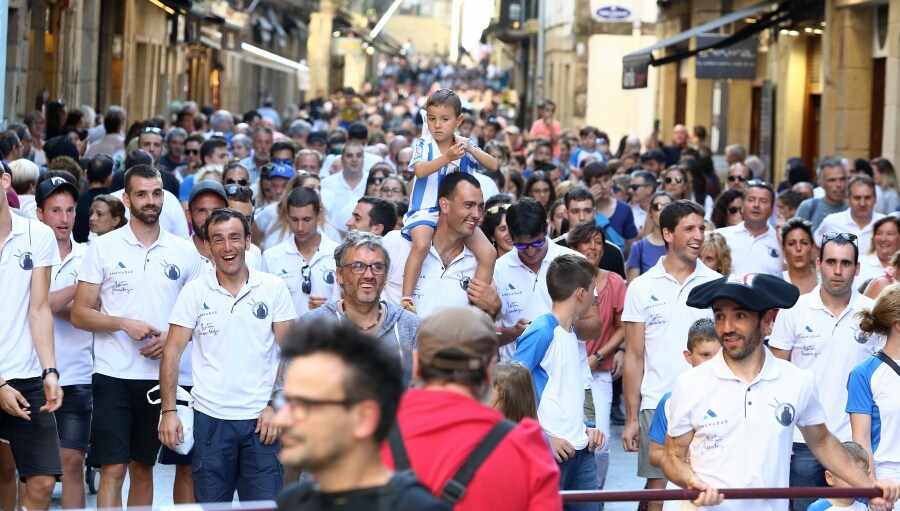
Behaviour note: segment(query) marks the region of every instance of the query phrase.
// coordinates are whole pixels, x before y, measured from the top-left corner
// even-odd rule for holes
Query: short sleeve
[[[289,291],[286,285],[282,279],[277,277],[271,281],[275,287],[274,311],[273,322],[277,322],[292,321],[297,319],[297,314]]]
[[[614,286],[612,290],[613,311],[617,314],[622,314],[624,310],[625,297],[626,293],[626,286],[624,280],[618,274],[610,272],[608,278],[610,280],[610,284]]]
[[[624,222],[621,234],[626,240],[636,238],[638,234],[635,224],[633,212],[629,206],[623,202],[619,202],[617,207],[620,211],[620,213],[624,218]]]
[[[644,246],[644,241],[642,239],[632,245],[626,264],[626,268],[636,268],[642,271],[640,262]]]
[[[428,161],[426,151],[426,140],[420,137],[416,141],[413,152],[413,156],[409,163],[408,170],[413,173],[415,164],[424,161]]]
[[[103,263],[100,243],[96,240],[88,246],[83,258],[81,268],[78,275],[79,281],[83,281],[92,284],[101,284],[104,278]]]
[[[36,243],[32,247],[33,268],[46,267],[50,267],[61,264],[58,247],[55,241],[55,237],[51,229],[45,225],[35,222],[35,225],[29,225],[30,229],[35,229],[40,235],[34,236]]]
[[[190,284],[184,287],[179,294],[169,319],[169,323],[173,325],[179,326],[193,330],[196,326],[199,313],[198,287],[204,283],[198,282],[195,284]]]
[[[540,365],[553,339],[553,329],[547,327],[543,321],[535,321],[516,341],[516,349],[512,359],[525,365],[532,374]]]
[[[666,432],[668,428],[668,421],[666,415],[666,404],[669,400],[671,394],[667,393],[662,397],[657,406],[651,426],[648,435],[649,439],[653,442],[664,445],[665,441]]]
[[[624,301],[624,309],[622,315],[622,320],[626,322],[645,323],[644,311],[640,303],[640,292],[639,286],[635,286],[635,284],[640,284],[640,280],[637,279],[626,289]]]
[[[875,408],[874,398],[871,386],[871,374],[867,369],[866,361],[855,367],[850,373],[847,384],[848,396],[845,413],[855,413],[868,415],[872,415]]]
[[[692,424],[691,415],[695,407],[690,397],[701,394],[693,390],[683,387],[683,378],[679,377],[677,379],[669,400],[669,412],[667,434],[675,438],[683,435],[694,429]]]
[[[769,338],[769,346],[781,350],[792,350],[795,343],[795,313],[796,305],[794,308],[780,311],[776,317],[772,332]]]

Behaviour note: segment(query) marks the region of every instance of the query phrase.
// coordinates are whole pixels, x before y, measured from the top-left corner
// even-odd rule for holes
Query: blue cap
[[[289,179],[295,176],[296,172],[291,166],[283,164],[273,164],[273,168],[266,177],[266,179],[270,179],[279,177]]]

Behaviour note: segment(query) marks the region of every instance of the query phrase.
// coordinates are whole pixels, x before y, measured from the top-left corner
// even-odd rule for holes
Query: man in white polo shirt
[[[691,325],[697,319],[712,318],[712,311],[689,308],[686,303],[689,292],[697,286],[721,276],[708,268],[698,259],[705,232],[703,207],[691,201],[680,200],[666,206],[660,214],[660,225],[668,254],[660,258],[656,265],[628,285],[622,319],[624,323],[626,349],[623,380],[623,392],[626,408],[626,422],[622,436],[624,449],[631,452],[639,451],[638,476],[648,478],[649,488],[664,488],[663,472],[649,463],[649,430],[659,399],[672,387],[675,377],[691,368],[681,354]],[[651,503],[651,508],[660,509],[659,503]]]
[[[278,276],[286,283],[291,294],[298,317],[328,301],[340,299],[340,288],[337,280],[335,262],[333,254],[337,244],[318,231],[318,223],[323,213],[319,197],[313,189],[301,187],[291,191],[287,198],[287,214],[292,234],[279,244],[264,251],[262,262],[262,271]]]
[[[149,404],[146,393],[158,384],[159,362],[165,342],[169,315],[177,297],[184,285],[204,272],[193,245],[187,240],[178,238],[161,228],[159,220],[164,198],[159,170],[146,165],[136,165],[125,174],[124,203],[131,213],[129,225],[93,240],[84,258],[71,316],[74,327],[94,333],[95,372],[92,383],[94,410],[91,437],[91,461],[101,467],[101,483],[98,495],[98,507],[122,507],[121,491],[127,469],[130,480],[128,504],[146,506],[153,504],[153,469],[160,446],[156,433],[159,405]],[[99,301],[101,310],[94,310]]]
[[[874,481],[849,458],[838,439],[825,426],[826,415],[819,401],[813,374],[777,358],[763,346],[764,332],[771,326],[776,309],[793,307],[799,295],[797,288],[780,278],[763,274],[744,274],[721,278],[697,287],[691,292],[687,304],[706,311],[711,305],[715,316],[716,330],[723,349],[711,360],[680,375],[676,380],[670,400],[670,417],[666,440],[666,454],[662,463],[665,475],[678,486],[701,490],[695,506],[715,506],[715,510],[785,511],[789,502],[780,499],[723,501],[717,488],[737,488],[786,487],[794,426],[798,427],[813,453],[832,474],[854,487],[883,489],[883,497],[869,501],[878,510],[900,497],[900,486],[894,481]],[[695,509],[681,502],[668,501],[664,510]]]
[[[473,235],[483,217],[483,207],[484,201],[479,182],[473,175],[459,172],[446,175],[438,191],[439,216],[431,248],[423,263],[422,272],[417,283],[414,296],[418,314],[424,318],[444,307],[474,305],[492,316],[500,310],[500,302],[495,286],[473,281],[476,265],[475,255],[465,246],[465,239]],[[382,296],[387,302],[399,305],[402,295],[401,291],[404,266],[412,244],[400,235],[400,231],[391,231],[383,239],[384,246],[390,257],[391,263],[387,277],[387,282]]]
[[[736,225],[722,228],[717,230],[725,239],[730,249],[734,274],[749,273],[764,273],[777,276],[782,276],[783,266],[781,246],[775,229],[768,224],[774,205],[775,192],[771,185],[759,180],[752,180],[747,183],[742,207],[743,221]]]
[[[847,381],[851,370],[860,362],[877,351],[884,341],[883,336],[863,334],[859,327],[859,320],[855,314],[862,309],[872,310],[875,301],[861,294],[853,286],[854,277],[858,271],[858,248],[849,238],[853,235],[841,235],[825,240],[817,266],[823,281],[811,293],[801,296],[795,307],[779,312],[768,345],[775,355],[813,373],[824,409],[827,427],[841,442],[852,440],[849,417],[845,411],[848,396]],[[790,474],[791,487],[826,486],[824,470],[806,444],[800,431],[795,431]],[[816,499],[793,499],[793,509],[805,509]]]
[[[70,313],[81,265],[87,246],[74,241],[72,237],[78,192],[75,184],[62,177],[51,177],[39,183],[35,194],[37,218],[54,231],[61,263],[52,267],[49,299],[54,321],[55,352],[58,366],[61,370],[59,381],[66,398],[64,404],[55,413],[63,463],[62,490],[62,504],[64,508],[82,508],[86,505],[83,479],[85,454],[89,451],[92,408],[91,380],[93,371],[92,357],[93,337],[91,333],[74,328],[70,321]]]
[[[184,439],[184,431],[175,411],[179,360],[188,342],[192,341],[193,396],[195,401],[193,467],[198,483],[193,486],[196,502],[231,502],[236,489],[242,501],[272,500],[282,488],[283,471],[276,457],[280,448],[277,429],[270,424],[275,412],[271,408],[272,390],[278,370],[279,356],[278,345],[286,336],[297,315],[286,284],[277,277],[248,268],[245,261],[247,244],[251,243],[249,221],[234,209],[215,209],[204,223],[205,243],[215,263],[215,270],[187,285],[180,294],[171,315],[169,335],[160,367],[160,381],[163,419],[159,426],[159,439],[173,451]]]
[[[848,182],[848,200],[850,207],[843,211],[827,215],[815,232],[814,241],[821,249],[823,234],[831,232],[856,234],[859,253],[867,254],[873,240],[874,223],[886,215],[874,212],[875,202],[875,184],[871,177],[864,175],[859,175],[851,178]]]
[[[367,177],[368,173],[363,169],[365,148],[359,141],[350,140],[343,146],[341,157],[342,171],[329,175],[324,172],[324,177],[321,181],[321,188],[323,192],[328,192],[333,198],[333,202],[325,205],[331,223],[339,228],[343,229],[358,199],[365,195]]]
[[[51,268],[60,262],[53,231],[38,221],[20,216],[10,209],[6,193],[12,187],[12,176],[0,168],[0,273],[3,283],[0,304],[4,319],[0,323],[0,432],[0,438],[8,440],[14,456],[19,478],[25,482],[26,491],[18,497],[20,508],[48,510],[56,477],[63,474],[55,419],[53,414],[64,402],[55,360],[53,322],[49,299]]]

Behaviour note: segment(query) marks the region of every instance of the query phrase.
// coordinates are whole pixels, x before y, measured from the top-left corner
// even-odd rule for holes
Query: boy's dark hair
[[[319,196],[314,190],[304,187],[299,187],[290,191],[287,199],[285,211],[289,211],[291,207],[301,208],[311,205],[313,206],[313,211],[318,215],[321,211],[321,205]]]
[[[114,162],[111,156],[104,154],[98,154],[90,159],[85,169],[87,178],[90,183],[104,183],[109,178],[113,171]]]
[[[674,202],[666,206],[660,213],[659,222],[661,230],[666,229],[673,233],[681,219],[692,214],[698,215],[703,219],[705,212],[703,207],[693,201],[682,199]],[[665,246],[668,248],[668,242],[665,242]]]
[[[461,181],[465,181],[477,188],[481,189],[480,183],[473,175],[463,172],[453,172],[445,177],[441,183],[438,190],[438,198],[442,198],[453,199],[458,185]]]
[[[594,204],[594,198],[590,191],[581,186],[575,186],[564,194],[564,201],[567,208],[570,206],[571,202],[579,202],[589,200]]]
[[[402,368],[396,352],[389,349],[380,341],[361,332],[348,322],[340,323],[329,320],[323,320],[311,328],[307,325],[294,327],[282,346],[282,356],[286,359],[308,356],[320,353],[328,353],[341,359],[347,368],[343,385],[346,400],[354,403],[365,400],[374,400],[378,404],[380,411],[379,423],[373,435],[373,440],[379,444],[385,439],[394,422],[402,393],[404,389]]]
[[[127,169],[123,179],[125,193],[130,193],[131,189],[131,182],[134,177],[139,177],[147,179],[151,179],[156,178],[161,180],[161,175],[159,170],[149,165],[139,164]]]
[[[593,126],[589,126],[582,127],[580,131],[579,129],[579,136],[582,137],[586,136],[592,133],[597,137],[599,136],[599,130]]]
[[[569,298],[579,288],[587,289],[597,276],[598,268],[581,255],[573,254],[565,254],[557,257],[550,263],[546,276],[548,292],[553,302],[560,302]]]
[[[391,202],[371,196],[362,196],[357,203],[371,204],[371,208],[369,214],[371,225],[376,225],[381,224],[383,227],[383,235],[395,229],[397,221],[397,215],[395,206]]]
[[[589,187],[591,184],[593,179],[604,176],[611,175],[611,172],[607,165],[601,162],[591,162],[584,167],[583,174],[583,180]]]
[[[148,151],[140,149],[135,149],[128,154],[125,159],[123,164],[125,169],[129,169],[137,165],[147,165],[152,166],[153,162],[153,158]]]
[[[274,142],[271,148],[270,152],[270,156],[275,154],[277,152],[287,150],[291,152],[291,161],[293,161],[296,155],[297,149],[296,145],[292,142],[284,140],[279,140],[281,141]]]
[[[506,211],[506,218],[509,231],[512,238],[534,237],[546,233],[547,225],[546,209],[537,201],[529,197],[525,197],[515,204],[509,207]]]
[[[239,219],[244,229],[244,235],[245,237],[250,235],[250,227],[249,220],[240,212],[231,208],[226,207],[214,209],[206,220],[202,228],[202,237],[204,240],[208,240],[209,228],[212,225],[225,222],[233,218]]]
[[[700,343],[710,341],[718,342],[718,335],[715,326],[715,322],[709,318],[702,318],[695,321],[688,330],[687,351],[692,352]]]
[[[458,95],[453,90],[444,88],[436,91],[430,95],[426,103],[426,110],[433,106],[450,106],[453,110],[456,117],[460,116],[462,112],[462,103]]]
[[[201,143],[200,152],[201,163],[206,165],[206,158],[212,156],[216,148],[223,147],[227,149],[229,143],[223,138],[214,136],[206,140]]]

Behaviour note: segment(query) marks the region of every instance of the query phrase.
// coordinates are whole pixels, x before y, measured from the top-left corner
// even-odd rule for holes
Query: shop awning
[[[306,65],[289,59],[255,46],[241,42],[242,56],[242,60],[248,63],[286,73],[296,75],[298,79],[298,88],[301,90],[309,90],[310,82],[310,68]]]

